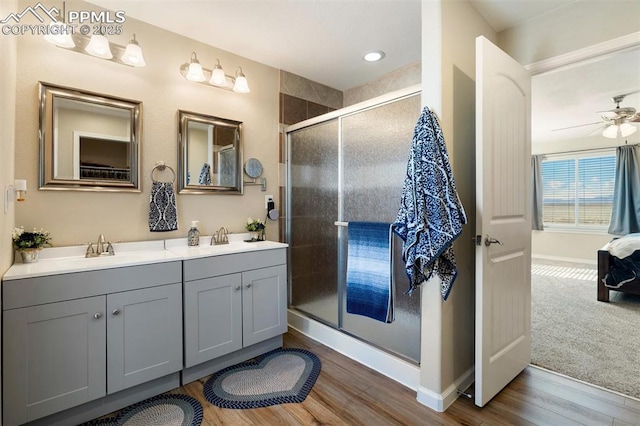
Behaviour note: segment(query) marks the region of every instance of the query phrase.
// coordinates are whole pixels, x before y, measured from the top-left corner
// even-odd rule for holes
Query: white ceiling
[[[356,87],[421,59],[421,0],[154,0],[89,0],[93,3],[112,10],[124,10],[126,15],[236,54],[307,78],[340,90]],[[501,30],[576,0],[470,0],[496,30]],[[361,59],[363,54],[372,50],[383,50],[387,56],[379,63],[368,63]],[[138,35],[139,42],[144,47],[144,35]]]
[[[273,67],[285,70],[340,90],[356,87],[421,59],[421,0],[89,0],[110,10],[124,10],[128,16]],[[615,95],[640,89],[640,61],[637,56],[601,62],[582,69],[578,67],[534,78],[533,113],[534,142],[571,138],[591,133],[590,127],[555,133],[552,129],[599,121],[599,115],[595,112],[615,107],[608,99]],[[496,31],[507,29],[530,19],[581,0],[469,0]],[[361,59],[365,52],[378,49],[385,51],[387,56],[379,63],[368,63]],[[640,93],[627,97],[623,106],[633,106],[640,109]],[[139,42],[144,49],[144,35],[138,34]],[[249,78],[251,70],[243,69]]]

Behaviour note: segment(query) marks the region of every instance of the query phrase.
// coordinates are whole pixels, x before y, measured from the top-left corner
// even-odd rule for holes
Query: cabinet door
[[[221,276],[185,282],[184,294],[185,340],[185,366],[190,367],[232,352],[242,348],[242,318],[241,273]]]
[[[107,295],[107,392],[111,394],[138,384],[182,370],[182,285],[177,283],[169,285],[111,294]]]
[[[87,402],[105,395],[106,389],[105,332],[105,296],[93,297],[3,311],[3,337],[4,423],[9,425],[27,422]]]
[[[243,295],[243,346],[246,347],[267,339],[287,332],[287,303],[286,270],[285,264],[272,267],[253,270],[242,273]]]

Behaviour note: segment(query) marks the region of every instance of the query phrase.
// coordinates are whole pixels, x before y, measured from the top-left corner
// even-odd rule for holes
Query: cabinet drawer
[[[205,258],[193,259],[184,261],[184,282],[188,281],[229,274],[278,265],[284,265],[286,262],[286,251],[284,248],[253,252],[214,256]]]
[[[125,291],[181,282],[181,261],[170,262],[99,270],[5,281],[2,286],[3,298],[3,310],[43,304]]]

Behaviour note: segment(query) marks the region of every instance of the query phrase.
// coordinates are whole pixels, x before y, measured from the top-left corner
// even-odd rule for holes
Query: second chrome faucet
[[[107,242],[103,234],[100,234],[97,241],[96,245],[96,249],[93,248],[93,243],[88,243],[87,251],[86,252],[85,257],[89,258],[90,257],[96,257],[104,254],[112,256],[115,255],[115,252],[111,242]]]

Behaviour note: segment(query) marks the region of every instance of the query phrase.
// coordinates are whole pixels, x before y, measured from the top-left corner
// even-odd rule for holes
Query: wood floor
[[[305,401],[299,404],[286,404],[251,410],[222,409],[208,403],[201,394],[205,378],[175,390],[192,395],[200,401],[204,409],[203,426],[226,425],[307,425],[313,424],[334,425],[566,425],[640,425],[640,401],[628,398],[574,381],[530,366],[507,386],[504,390],[482,409],[475,406],[472,401],[460,397],[444,414],[435,412],[417,402],[415,392],[303,335],[293,329],[285,335],[285,347],[295,347],[310,350],[321,359],[322,369],[315,385]]]

